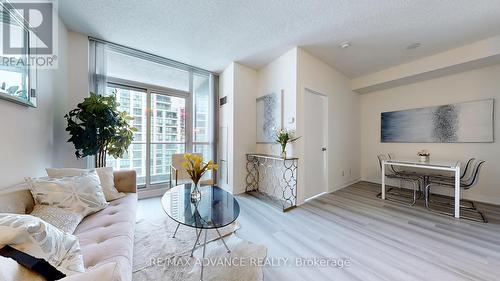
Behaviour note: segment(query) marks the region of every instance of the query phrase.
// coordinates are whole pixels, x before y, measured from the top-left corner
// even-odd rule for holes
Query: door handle
[[[320,150],[325,151],[328,149],[325,147],[324,147]]]

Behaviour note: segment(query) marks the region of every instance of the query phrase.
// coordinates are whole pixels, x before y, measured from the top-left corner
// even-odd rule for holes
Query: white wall
[[[325,190],[334,191],[360,178],[360,128],[359,95],[350,90],[350,81],[342,74],[299,48],[295,47],[256,72],[238,63],[233,63],[223,71],[220,82],[221,97],[228,96],[228,104],[222,107],[220,113],[220,127],[228,127],[229,184],[221,184],[224,188],[231,189],[236,193],[244,192],[246,172],[245,168],[246,162],[245,153],[254,151],[268,153],[279,154],[279,145],[256,144],[256,98],[271,93],[283,93],[284,124],[285,128],[297,130],[296,135],[302,136],[304,113],[302,107],[303,94],[305,87],[329,96],[329,148],[328,152],[330,181]],[[287,147],[289,155],[300,157],[298,176],[298,204],[304,203],[304,191],[307,187],[307,177],[304,173],[303,165],[315,165],[315,163],[304,163],[303,158],[304,152],[303,143],[301,138]],[[219,150],[221,155],[224,148],[220,147]]]
[[[87,163],[86,159],[77,159],[75,155],[74,145],[67,142],[69,135],[65,130],[67,124],[63,116],[76,107],[78,103],[82,102],[85,97],[89,96],[89,68],[88,64],[89,60],[89,44],[88,37],[80,33],[69,31],[67,35],[67,54],[70,61],[65,72],[66,78],[60,79],[60,83],[66,83],[67,87],[66,91],[56,102],[54,121],[55,126],[54,135],[55,144],[54,157],[54,167],[66,167],[85,168]]]
[[[327,191],[332,192],[360,179],[361,175],[360,152],[360,121],[359,94],[352,92],[349,79],[333,68],[299,48],[298,52],[297,99],[297,134],[301,136],[305,126],[303,117],[305,113],[303,106],[304,102],[305,88],[315,91],[328,96],[328,172],[329,178]],[[309,187],[307,175],[299,174],[299,187],[303,189]],[[299,149],[299,159],[305,153],[304,140],[300,138],[297,142]],[[300,159],[299,167],[305,165],[319,165],[319,163],[305,163]],[[298,191],[300,204],[304,199],[300,195],[305,193]]]
[[[230,192],[233,192],[233,174],[234,164],[233,160],[234,122],[233,114],[234,110],[234,63],[232,63],[220,74],[219,81],[219,98],[227,97],[227,103],[219,108],[219,129],[218,156],[220,168],[218,174],[218,183],[220,187]]]
[[[414,157],[419,150],[426,149],[431,152],[431,157],[436,159],[463,160],[472,157],[480,158],[486,160],[478,185],[472,189],[463,193],[463,197],[485,202],[500,204],[500,191],[499,187],[500,177],[498,170],[500,163],[500,143],[497,138],[500,130],[500,114],[495,114],[495,143],[460,143],[446,144],[380,143],[380,113],[382,112],[453,103],[491,98],[496,98],[496,110],[498,110],[498,101],[500,97],[500,65],[494,66],[470,71],[372,93],[361,95],[362,178],[367,181],[380,182],[380,173],[376,155],[380,153],[392,152],[396,155]]]
[[[55,120],[60,117],[56,114],[59,110],[59,101],[65,98],[68,90],[67,75],[68,59],[67,48],[68,32],[65,26],[58,20],[59,25],[58,44],[58,69],[50,70],[39,69],[37,77],[37,88],[38,108],[29,108],[5,101],[0,99],[0,112],[1,116],[0,129],[2,136],[0,140],[0,188],[9,186],[23,181],[24,177],[45,176],[44,168],[53,166],[54,160],[54,150],[56,146],[55,135],[55,127],[60,125]]]
[[[282,55],[265,66],[258,70],[258,79],[256,97],[254,94],[254,104],[256,98],[272,93],[283,94],[283,124],[286,129],[291,130],[296,130],[296,121],[297,79],[297,56],[298,48],[295,47]],[[280,148],[279,144],[257,144],[255,152],[279,155],[280,153]],[[294,147],[296,143],[292,143],[287,146],[287,156],[294,156],[295,152]],[[256,130],[256,124],[253,129]],[[256,110],[254,107],[254,115]]]
[[[233,157],[234,169],[233,193],[237,194],[245,192],[246,186],[246,174],[247,176],[246,165],[247,161],[246,154],[255,150],[256,140],[256,101],[255,94],[257,91],[257,85],[258,77],[256,71],[241,64],[235,62],[234,73],[235,77],[234,88],[234,125],[234,146]]]
[[[255,150],[255,129],[256,125],[255,120],[255,96],[257,84],[257,73],[256,71],[238,63],[233,62],[226,68],[220,76],[220,97],[227,96],[227,103],[219,109],[219,154],[220,164],[225,166],[227,162],[227,176],[223,172],[218,174],[219,178],[218,181],[221,187],[235,194],[241,193],[245,191],[246,183],[246,154]]]

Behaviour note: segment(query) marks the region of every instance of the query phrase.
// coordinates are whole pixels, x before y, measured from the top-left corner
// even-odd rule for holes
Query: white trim
[[[360,178],[358,178],[334,189],[332,190],[330,189],[327,191],[314,196],[307,199],[302,203],[300,204],[298,204],[298,206],[303,204],[309,201],[317,198],[327,194],[330,194],[342,189],[354,184],[362,181],[362,179]]]
[[[151,137],[152,127],[151,129],[152,123],[152,112],[151,107],[152,109],[151,102],[152,98],[151,96],[152,94],[150,89],[147,89],[146,96],[146,132],[146,145],[145,143],[146,151],[146,157],[145,161],[146,165],[146,175],[145,188],[150,190],[151,186],[151,165],[152,161],[151,152]]]
[[[138,192],[138,199],[143,199],[155,197],[160,197],[170,188],[166,187],[164,188],[145,189],[143,190],[139,189]]]
[[[304,104],[308,93],[320,96],[326,99],[326,106],[324,114],[326,114],[325,123],[326,130],[324,130],[325,144],[327,150],[323,153],[326,153],[325,159],[324,174],[325,188],[324,192],[319,194],[328,193],[329,191],[329,183],[330,179],[329,174],[329,153],[330,153],[328,149],[329,143],[329,105],[330,100],[328,95],[319,92],[311,89],[311,87],[304,86],[304,90],[303,97]],[[304,105],[304,115],[307,115],[308,108]],[[309,200],[308,199],[317,197],[317,195],[306,199],[305,201]],[[304,153],[307,153],[305,147],[303,147]],[[308,164],[304,162],[304,166]],[[304,124],[306,126],[308,125]],[[305,129],[304,132],[305,134]]]
[[[324,195],[328,194],[330,192],[325,192],[327,191],[321,193],[306,199],[305,198],[305,202],[303,203],[305,203],[311,200],[315,199]]]
[[[333,193],[334,192],[342,189],[347,187],[351,185],[362,181],[361,177],[356,179],[351,181],[338,187],[334,187],[334,188],[329,190],[329,193]]]

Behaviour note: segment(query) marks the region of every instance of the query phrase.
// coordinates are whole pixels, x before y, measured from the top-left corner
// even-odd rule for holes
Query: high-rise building
[[[183,153],[185,150],[185,104],[184,99],[156,94],[152,94],[151,97],[151,157],[150,169],[151,179],[151,183],[157,183],[168,182],[170,175],[171,155],[177,153]],[[119,109],[126,112],[135,119],[131,122],[137,131],[134,135],[134,140],[127,153],[121,159],[116,159],[108,156],[107,165],[116,169],[135,169],[137,172],[139,184],[145,184],[146,178],[146,157],[147,118],[146,114],[147,96],[142,92],[127,89],[112,87],[108,87],[108,94],[115,95],[117,100],[120,104]]]

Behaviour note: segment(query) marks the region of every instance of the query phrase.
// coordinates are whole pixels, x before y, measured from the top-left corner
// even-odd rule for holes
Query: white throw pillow
[[[82,215],[65,209],[56,207],[43,205],[35,205],[31,215],[40,218],[46,222],[51,224],[61,230],[67,233],[73,234],[76,228],[83,219]]]
[[[34,179],[28,178],[27,181],[30,186],[30,190],[34,198],[35,204],[57,207],[69,210],[81,214],[83,218],[88,215],[104,209],[108,204],[104,196],[98,175],[95,170],[79,176],[58,178],[40,179]]]
[[[97,168],[96,170],[98,174],[105,197],[107,201],[112,201],[124,197],[125,195],[124,193],[118,192],[114,184],[113,167],[103,167],[101,168]],[[49,177],[53,178],[73,176],[77,176],[90,171],[85,169],[67,168],[60,169],[52,168],[47,168],[46,171]]]
[[[9,245],[14,248],[37,258],[41,258],[45,260],[60,271],[68,276],[80,272],[85,272],[84,263],[79,244],[78,238],[73,235],[65,233],[48,223],[39,218],[29,215],[24,215],[4,213],[0,213],[0,248]]]

